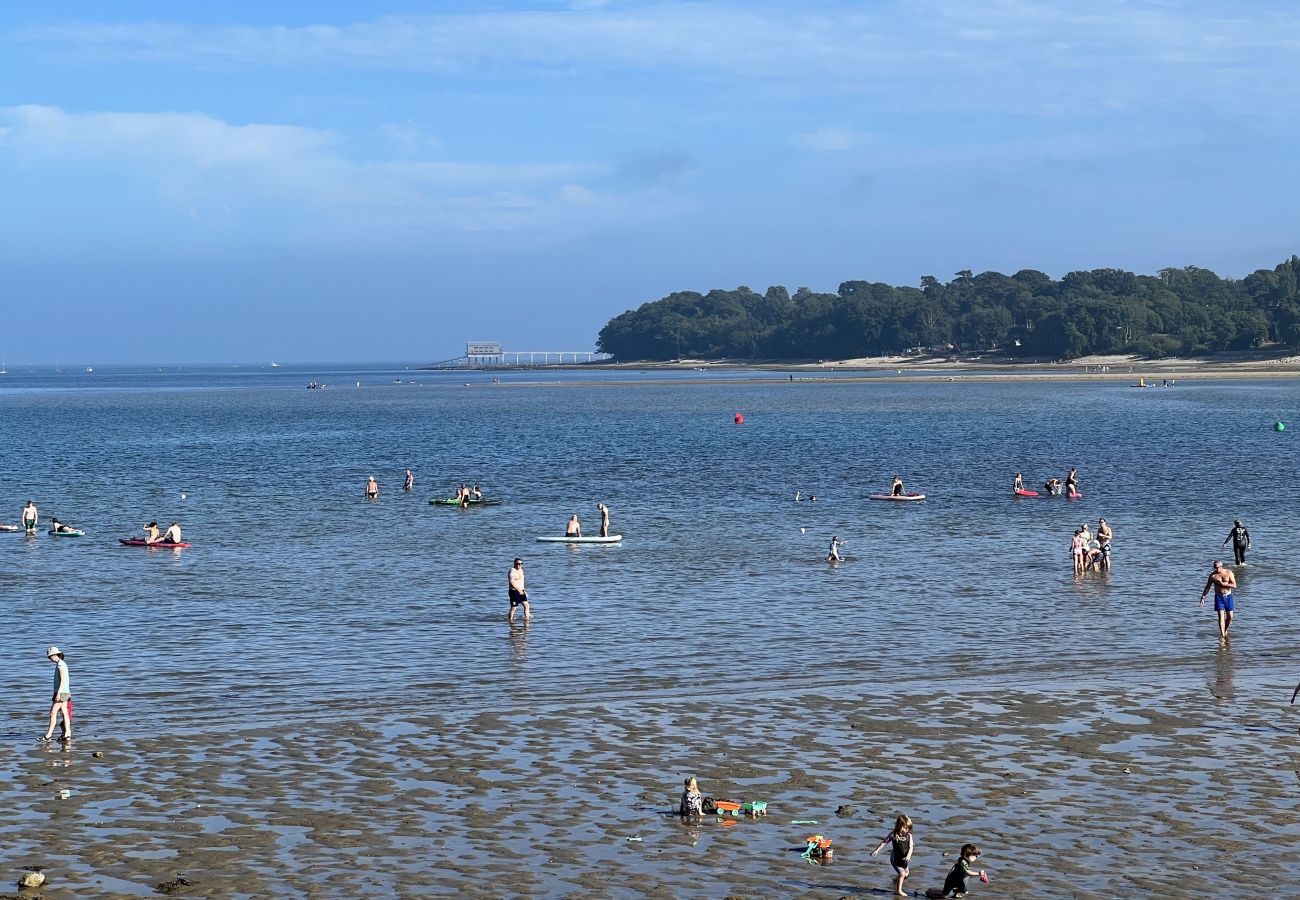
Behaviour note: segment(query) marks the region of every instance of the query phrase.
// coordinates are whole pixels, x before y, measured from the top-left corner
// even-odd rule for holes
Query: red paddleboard
[[[184,542],[178,543],[160,542],[148,543],[144,538],[131,538],[129,539],[119,539],[120,543],[126,546],[148,547],[164,549],[171,548],[186,548],[192,546],[188,543]]]
[[[1037,497],[1039,492],[1030,490],[1018,489],[1014,491],[1014,495],[1018,497]]]

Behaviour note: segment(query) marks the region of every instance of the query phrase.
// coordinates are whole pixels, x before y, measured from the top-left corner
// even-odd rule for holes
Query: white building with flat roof
[[[500,342],[483,342],[469,341],[466,346],[466,357],[469,365],[490,366],[499,366],[504,364],[504,353]]]

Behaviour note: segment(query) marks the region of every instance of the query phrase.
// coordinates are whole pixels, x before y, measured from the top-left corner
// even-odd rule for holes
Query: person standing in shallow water
[[[374,476],[370,476],[365,487],[365,495],[368,500],[374,500],[378,498],[379,494],[379,487]]]
[[[410,492],[413,490],[414,482],[414,476],[412,471],[408,467],[405,471],[403,488],[405,492]]]
[[[1215,560],[1210,574],[1200,597],[1199,606],[1203,606],[1208,593],[1213,587],[1214,593],[1214,607],[1217,614],[1220,637],[1225,639],[1234,617],[1235,604],[1232,592],[1236,586],[1235,574],[1229,569],[1223,566],[1220,560]]]
[[[1235,564],[1239,565],[1244,564],[1246,551],[1252,546],[1249,531],[1242,524],[1241,519],[1234,519],[1234,524],[1222,546],[1226,546],[1231,540],[1233,547]]]
[[[523,607],[525,621],[531,619],[531,615],[528,596],[526,591],[525,576],[522,559],[515,558],[508,577],[508,593],[510,605],[508,621],[513,622],[517,605]]]
[[[70,692],[70,677],[64,654],[57,646],[50,646],[47,651],[47,657],[55,666],[53,692],[47,732],[43,739],[45,742],[51,740],[60,714],[63,718],[63,741],[70,741],[72,736],[72,700]]]

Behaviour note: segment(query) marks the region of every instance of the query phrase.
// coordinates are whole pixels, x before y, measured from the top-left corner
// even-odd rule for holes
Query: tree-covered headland
[[[1195,355],[1265,346],[1300,347],[1300,257],[1293,256],[1271,270],[1261,269],[1242,279],[1221,278],[1209,270],[1195,267],[1167,268],[1153,276],[1112,269],[1071,272],[1058,281],[1034,269],[1014,273],[960,271],[946,284],[931,276],[922,276],[919,288],[860,281],[845,281],[834,294],[774,286],[761,295],[748,288],[675,293],[615,317],[599,332],[597,347],[617,360],[722,359],[841,359],[902,354],[930,348],[1004,353],[1009,356],[1061,359],[1094,354],[1129,354],[1147,357]]]

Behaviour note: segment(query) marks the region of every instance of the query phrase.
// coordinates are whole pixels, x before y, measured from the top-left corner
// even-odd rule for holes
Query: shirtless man
[[[414,480],[413,472],[408,467],[405,471],[404,482],[403,487],[404,491],[409,492],[413,490]]]
[[[1214,591],[1214,606],[1218,619],[1218,625],[1221,638],[1225,638],[1234,616],[1234,601],[1232,592],[1236,585],[1235,575],[1231,570],[1223,566],[1220,560],[1214,560],[1213,569],[1202,592],[1198,606],[1203,606],[1207,595],[1212,587]]]
[[[609,529],[609,512],[607,506],[602,502],[598,502],[596,507],[601,516],[600,537],[608,537]]]
[[[566,527],[566,537],[582,537],[578,515],[574,513],[568,521]]]
[[[160,543],[167,543],[178,544],[183,542],[181,528],[178,522],[173,521],[163,535]]]
[[[39,518],[38,510],[33,501],[29,500],[27,504],[23,509],[20,517],[28,533],[35,533]]]
[[[374,500],[378,498],[379,494],[379,487],[374,476],[370,476],[365,487],[365,495],[368,500]]]
[[[1099,519],[1098,528],[1096,535],[1099,546],[1100,553],[1099,564],[1102,571],[1109,571],[1111,566],[1111,544],[1114,533],[1104,517]]]
[[[522,560],[516,557],[508,577],[508,593],[510,604],[510,608],[507,621],[513,622],[515,614],[515,609],[518,605],[523,607],[525,621],[529,620],[531,616],[528,596],[525,587],[525,577]]]

